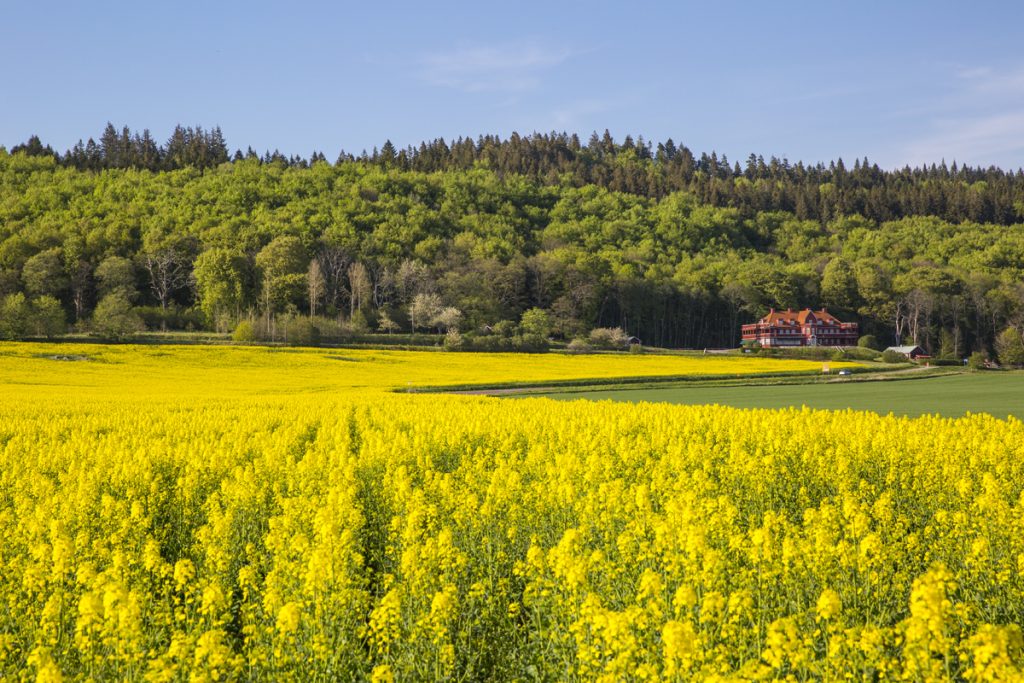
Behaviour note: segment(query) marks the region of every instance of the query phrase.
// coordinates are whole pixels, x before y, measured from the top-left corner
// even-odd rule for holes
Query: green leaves
[[[216,323],[219,319],[229,315],[237,316],[244,303],[244,295],[243,284],[247,279],[245,274],[246,264],[244,257],[237,253],[225,248],[214,248],[201,253],[195,262],[193,273],[196,284],[196,289],[200,305],[210,321]]]

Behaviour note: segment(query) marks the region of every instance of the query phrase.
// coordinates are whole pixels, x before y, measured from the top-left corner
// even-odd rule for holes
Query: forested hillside
[[[596,327],[621,326],[648,344],[681,347],[736,345],[739,326],[773,307],[825,306],[890,344],[897,335],[951,356],[986,347],[1007,327],[1024,323],[1024,180],[1020,173],[939,167],[888,173],[866,163],[812,167],[751,158],[745,169],[713,156],[696,159],[686,148],[595,138],[584,147],[568,135],[428,144],[413,150],[384,149],[358,158],[343,155],[334,165],[317,153],[310,160],[228,153],[219,131],[180,129],[164,147],[126,130],[58,156],[36,139],[10,153],[0,151],[0,296],[7,321],[36,305],[85,328],[99,305],[114,310],[129,304],[152,326],[230,328],[241,318],[268,319],[287,313],[328,318],[367,329],[460,328],[465,334],[519,319],[529,308],[547,311],[555,335],[569,339]]]

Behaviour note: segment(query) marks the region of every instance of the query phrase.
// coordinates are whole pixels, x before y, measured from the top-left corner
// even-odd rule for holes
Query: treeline
[[[191,167],[196,168],[209,168],[229,161],[228,150],[223,134],[218,126],[207,132],[201,127],[190,127],[176,126],[170,138],[162,145],[155,140],[148,129],[133,134],[127,126],[118,131],[113,125],[108,123],[98,142],[90,137],[86,143],[80,140],[74,147],[63,154],[59,154],[48,145],[44,145],[38,136],[33,136],[26,142],[11,148],[11,154],[23,153],[30,156],[53,157],[59,164],[82,170],[126,169],[173,170]]]
[[[358,156],[341,151],[334,165],[352,164],[426,173],[469,170],[481,167],[501,175],[521,175],[543,185],[580,187],[591,185],[659,200],[677,191],[691,194],[703,204],[737,209],[745,219],[767,211],[783,211],[824,223],[845,215],[861,215],[878,223],[910,216],[935,216],[954,223],[965,221],[1010,225],[1024,220],[1024,171],[962,166],[955,163],[886,171],[864,157],[848,165],[843,160],[813,165],[751,154],[741,163],[714,152],[697,154],[671,139],[656,144],[628,135],[619,143],[608,133],[591,135],[585,144],[576,135],[561,133],[463,138],[449,141],[438,139],[401,149],[388,142]],[[286,156],[276,151],[259,154],[251,148],[230,155],[221,131],[178,126],[163,146],[156,143],[147,129],[140,134],[108,124],[98,141],[91,138],[61,155],[35,137],[10,151],[53,157],[59,164],[82,170],[124,169],[170,170],[213,167],[228,161],[250,160],[302,169],[329,159],[316,150],[307,157]]]
[[[710,204],[688,191],[653,197],[570,181],[548,184],[529,174],[502,173],[483,168],[426,172],[356,160],[333,165],[322,160],[303,166],[244,159],[207,168],[78,170],[50,156],[0,152],[0,298],[26,320],[36,313],[35,329],[53,330],[54,303],[68,325],[85,330],[98,326],[236,330],[240,322],[275,333],[304,319],[320,329],[390,333],[459,331],[463,336],[523,338],[539,331],[572,341],[595,328],[622,328],[648,345],[701,348],[737,345],[740,325],[776,308],[824,305],[887,344],[907,340],[952,358],[991,347],[1006,328],[1024,329],[1024,225],[947,221],[928,215],[881,222],[857,215],[807,220],[790,211],[747,211]]]

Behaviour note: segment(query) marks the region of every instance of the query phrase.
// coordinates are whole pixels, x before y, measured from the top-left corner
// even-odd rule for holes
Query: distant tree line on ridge
[[[786,211],[801,219],[814,219],[826,222],[842,215],[858,215],[880,222],[916,215],[936,216],[952,222],[971,221],[1008,225],[1024,220],[1024,171],[941,163],[887,171],[866,159],[855,159],[851,168],[842,160],[813,165],[751,154],[740,164],[714,152],[697,154],[670,139],[656,144],[628,135],[617,143],[606,129],[603,135],[593,133],[584,145],[576,134],[559,133],[461,138],[448,141],[441,138],[400,149],[387,140],[380,148],[354,155],[342,151],[336,158],[335,165],[353,163],[401,170],[429,172],[485,168],[500,175],[523,175],[545,185],[596,186],[656,199],[681,190],[708,205],[736,208],[746,218],[765,211]],[[307,157],[270,152],[259,154],[251,148],[230,154],[221,130],[177,126],[168,140],[159,146],[148,130],[133,133],[126,125],[119,131],[109,122],[97,141],[91,138],[60,154],[34,136],[10,151],[54,158],[59,164],[83,170],[124,169],[166,170],[210,168],[229,161],[252,160],[301,168],[329,161],[322,152],[314,151]]]

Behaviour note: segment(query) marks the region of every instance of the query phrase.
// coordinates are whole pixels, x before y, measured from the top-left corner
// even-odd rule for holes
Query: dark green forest
[[[884,342],[912,341],[949,358],[990,348],[1007,328],[1024,330],[1024,173],[949,165],[884,172],[866,160],[813,166],[751,156],[741,166],[715,154],[697,156],[681,145],[595,135],[585,144],[566,134],[437,140],[399,151],[391,144],[357,156],[341,153],[333,163],[317,151],[306,158],[229,151],[219,129],[177,128],[166,143],[110,125],[101,137],[59,154],[36,138],[0,154],[0,295],[6,336],[47,336],[67,325],[88,331],[92,322],[132,315],[152,328],[233,330],[240,321],[272,328],[277,320],[306,318],[325,330],[394,332],[459,330],[469,336],[500,333],[520,323],[569,341],[595,328],[621,327],[650,345],[670,347],[736,346],[740,325],[775,307],[826,306]]]

